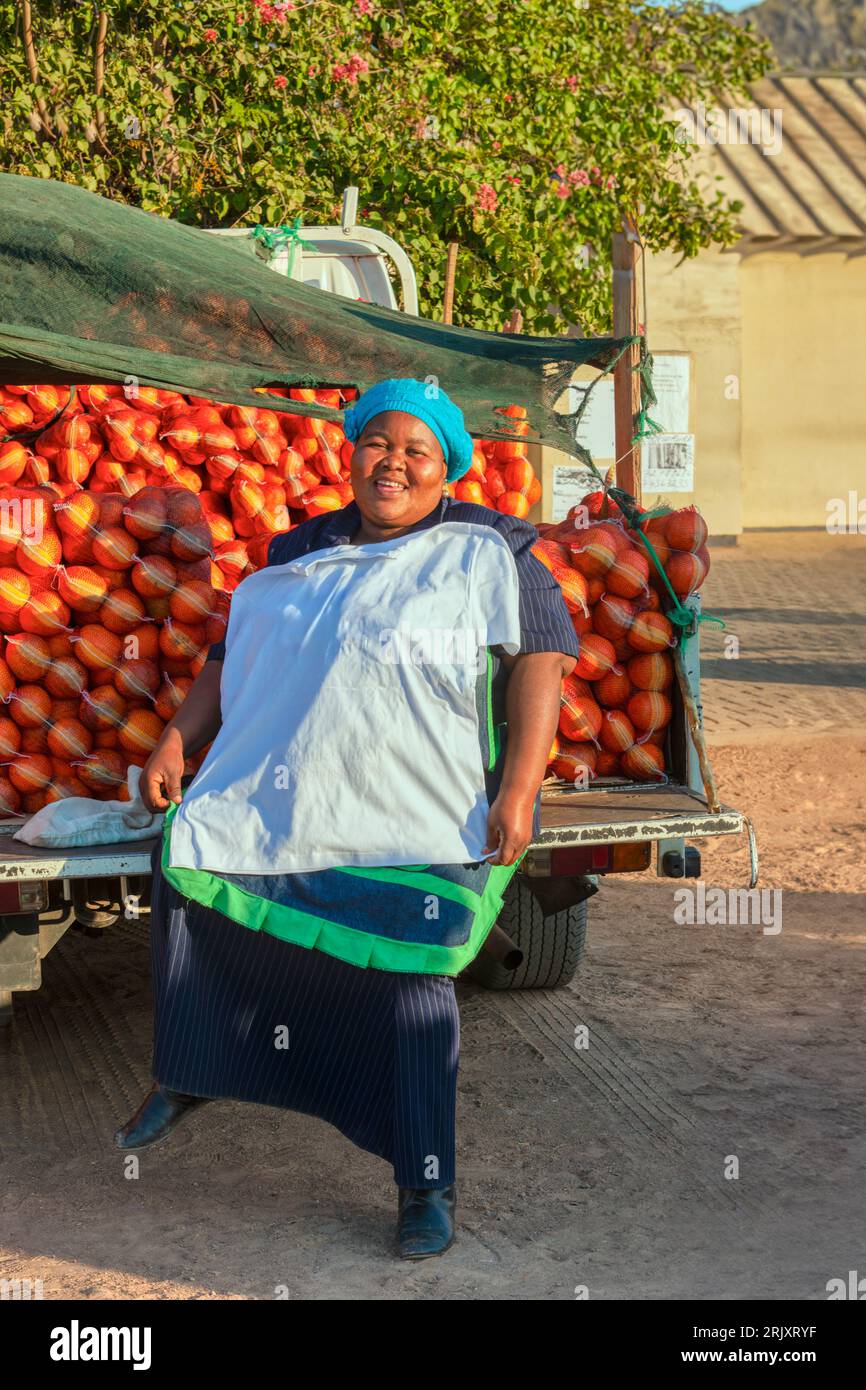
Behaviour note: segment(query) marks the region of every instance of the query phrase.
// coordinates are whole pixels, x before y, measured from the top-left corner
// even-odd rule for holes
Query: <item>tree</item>
[[[359,184],[363,219],[388,231],[406,246],[418,270],[423,314],[440,316],[447,243],[459,242],[454,321],[479,328],[500,329],[514,306],[523,311],[525,332],[561,332],[571,322],[593,333],[609,329],[610,239],[624,212],[639,212],[644,243],[693,257],[703,246],[733,242],[739,205],[696,181],[670,111],[691,101],[715,103],[719,90],[738,95],[769,66],[769,50],[752,32],[696,0],[671,8],[637,0],[431,0],[419,5],[395,0],[278,0],[116,0],[103,4],[0,2],[4,34],[0,55],[6,171],[66,180],[163,215],[205,226],[333,222],[344,186]]]

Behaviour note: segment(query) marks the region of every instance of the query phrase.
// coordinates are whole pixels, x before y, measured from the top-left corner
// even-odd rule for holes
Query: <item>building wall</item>
[[[866,489],[866,258],[823,253],[809,256],[766,252],[743,258],[740,269],[743,316],[742,350],[743,460],[743,523],[746,528],[822,527],[826,524],[828,499]]]
[[[677,507],[694,501],[706,516],[712,536],[735,536],[743,529],[741,497],[741,401],[731,395],[742,381],[739,256],[708,251],[678,266],[675,254],[662,253],[647,257],[646,276],[648,339],[652,353],[689,352],[691,359],[690,429],[695,435],[695,492],[669,495],[645,494],[643,501],[648,507],[666,500]],[[541,451],[544,520],[551,519],[552,469],[556,464],[574,462],[560,452],[546,448]],[[603,473],[612,460],[596,460]],[[639,294],[639,317],[643,314],[642,299]],[[582,371],[576,379],[588,376]]]

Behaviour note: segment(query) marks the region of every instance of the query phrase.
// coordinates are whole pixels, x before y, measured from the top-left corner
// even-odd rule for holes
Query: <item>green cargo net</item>
[[[501,413],[508,405],[524,405],[528,414],[527,441],[552,445],[577,458],[582,453],[574,438],[574,417],[554,408],[577,368],[587,364],[607,373],[634,339],[510,336],[444,325],[315,289],[273,273],[245,245],[111,201],[66,183],[0,174],[0,384],[136,383],[239,404],[264,405],[255,388],[327,385],[365,389],[384,378],[410,376],[442,386],[463,409],[469,431],[477,438],[512,438],[515,425]],[[268,408],[338,420],[338,410],[272,396]]]

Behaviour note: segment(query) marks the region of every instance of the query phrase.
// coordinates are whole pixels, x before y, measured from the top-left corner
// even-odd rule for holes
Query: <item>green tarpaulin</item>
[[[0,384],[121,382],[134,377],[139,383],[241,404],[263,404],[252,389],[269,385],[346,385],[364,389],[385,377],[413,376],[440,384],[464,410],[468,428],[475,437],[493,437],[508,429],[499,410],[512,403],[524,404],[529,413],[530,440],[548,443],[577,456],[572,423],[553,408],[577,366],[588,363],[606,371],[629,340],[508,336],[452,327],[330,294],[281,277],[224,238],[105,199],[67,183],[0,174]],[[336,418],[336,411],[271,398],[267,405]]]

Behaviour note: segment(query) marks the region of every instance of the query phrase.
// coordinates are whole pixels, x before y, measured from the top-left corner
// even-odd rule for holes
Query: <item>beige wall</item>
[[[646,271],[648,340],[652,353],[687,352],[691,358],[690,428],[695,435],[695,493],[671,495],[666,500],[657,494],[645,494],[644,504],[650,506],[665,500],[676,506],[696,502],[706,517],[712,535],[737,535],[742,529],[741,486],[740,401],[726,398],[726,379],[741,376],[740,298],[737,255],[704,252],[700,257],[677,266],[674,254],[663,253],[648,257]],[[544,520],[550,518],[551,470],[554,464],[572,462],[556,450],[543,449]],[[603,473],[611,460],[595,460]]]
[[[866,259],[832,254],[805,256],[768,252],[742,259],[740,276],[743,311],[743,523],[748,528],[822,527],[826,524],[828,499],[866,490]]]

